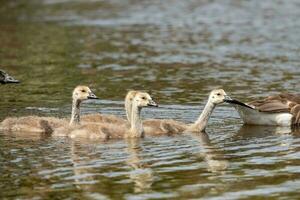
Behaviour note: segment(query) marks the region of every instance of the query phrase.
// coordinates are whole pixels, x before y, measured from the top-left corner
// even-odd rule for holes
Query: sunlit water
[[[207,0],[183,1],[178,0],[152,1],[51,0],[35,1],[0,1],[0,68],[5,69],[23,82],[19,85],[1,86],[0,118],[33,114],[48,116],[70,116],[71,91],[77,84],[88,84],[101,99],[83,104],[83,113],[101,112],[125,116],[123,109],[123,99],[128,89],[140,89],[149,91],[162,107],[155,109],[145,109],[142,114],[144,118],[169,118],[190,122],[194,121],[202,110],[211,89],[222,87],[232,96],[245,101],[253,98],[284,91],[298,92],[300,73],[300,21],[300,3],[296,0],[283,1],[265,0],[241,1],[235,0],[211,1]],[[280,128],[244,126],[233,109],[225,104],[215,110],[205,135],[187,135],[124,141],[87,141],[48,137],[40,135],[25,135],[21,133],[0,133],[0,198],[37,199],[61,199],[65,198],[84,199],[244,199],[267,197],[273,199],[298,199],[300,194],[300,131]]]

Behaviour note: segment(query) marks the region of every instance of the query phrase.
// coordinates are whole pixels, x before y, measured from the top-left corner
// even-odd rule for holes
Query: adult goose
[[[0,83],[3,84],[14,83],[18,83],[20,82],[8,74],[4,71],[0,69]]]
[[[49,134],[53,132],[53,130],[59,127],[69,125],[73,126],[79,124],[80,120],[80,106],[82,102],[88,99],[97,99],[97,96],[91,91],[89,87],[85,86],[78,86],[73,90],[72,97],[73,102],[72,105],[72,110],[71,119],[69,123],[66,119],[57,118],[53,117],[28,116],[20,117],[9,117],[4,120],[0,123],[0,130],[29,132],[44,133]]]
[[[226,100],[226,102],[232,104],[238,112],[245,124],[260,125],[283,126],[300,126],[300,94],[295,94],[283,93],[278,95],[273,95],[260,100],[252,101],[248,103],[243,103],[237,100]]]

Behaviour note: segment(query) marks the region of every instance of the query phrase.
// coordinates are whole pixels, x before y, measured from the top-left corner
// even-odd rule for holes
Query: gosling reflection
[[[224,155],[221,150],[213,144],[211,142],[208,134],[204,132],[203,132],[199,134],[192,134],[193,138],[194,138],[199,141],[199,142],[202,148],[203,146],[203,151],[202,155],[204,158],[205,162],[206,162],[208,167],[208,171],[213,172],[220,172],[226,170],[229,166],[229,162],[226,160],[225,159]]]
[[[97,172],[98,167],[95,166],[95,161],[99,160],[101,157],[97,151],[97,147],[99,143],[92,144],[87,142],[73,140],[71,144],[70,155],[73,168],[74,175],[70,178],[74,180],[74,185],[79,189],[83,189],[86,191],[91,191],[95,186],[93,185],[99,181],[99,177],[97,177],[98,171]]]
[[[153,183],[153,172],[151,168],[145,163],[143,161],[142,155],[143,149],[141,146],[140,141],[141,143],[140,139],[134,138],[129,138],[126,140],[127,144],[127,149],[126,149],[128,153],[127,163],[132,169],[130,173],[130,178],[134,183],[134,192],[137,193],[143,192],[151,189],[151,187]]]
[[[19,140],[25,140],[36,141],[43,140],[47,139],[51,137],[51,135],[42,133],[41,134],[31,133],[33,132],[19,131],[12,131],[2,130],[1,132],[0,130],[0,134],[2,134],[9,137]]]

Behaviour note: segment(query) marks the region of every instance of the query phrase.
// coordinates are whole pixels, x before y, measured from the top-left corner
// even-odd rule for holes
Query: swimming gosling
[[[0,130],[16,131],[31,132],[41,133],[45,133],[49,134],[53,132],[53,130],[59,127],[67,125],[68,121],[64,119],[52,117],[27,116],[26,116],[24,117],[9,117],[0,123]],[[82,102],[88,99],[97,99],[97,96],[91,91],[89,87],[85,86],[78,86],[73,90],[72,97],[73,102],[72,105],[72,110],[71,119],[69,123],[71,125],[77,125],[80,121],[80,106]]]

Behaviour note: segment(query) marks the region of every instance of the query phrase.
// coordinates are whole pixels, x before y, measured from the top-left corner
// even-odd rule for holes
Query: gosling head
[[[133,100],[133,102],[137,104],[137,106],[141,108],[142,107],[146,107],[151,106],[158,107],[158,104],[154,101],[153,101],[151,97],[148,93],[144,92],[137,92],[134,97]]]
[[[127,101],[132,102],[133,99],[138,92],[139,91],[134,90],[130,90],[130,92],[129,90],[125,98],[125,102],[127,99]]]
[[[72,95],[73,99],[79,101],[83,101],[89,99],[98,99],[98,97],[91,91],[89,87],[85,86],[77,86],[74,90]]]
[[[212,90],[209,96],[209,100],[211,100],[215,105],[220,104],[226,101],[227,100],[231,100],[231,99],[226,93],[223,89],[214,89],[216,90]]]
[[[14,83],[18,83],[21,82],[17,80],[5,72],[1,70],[0,71],[0,82],[1,84]]]

